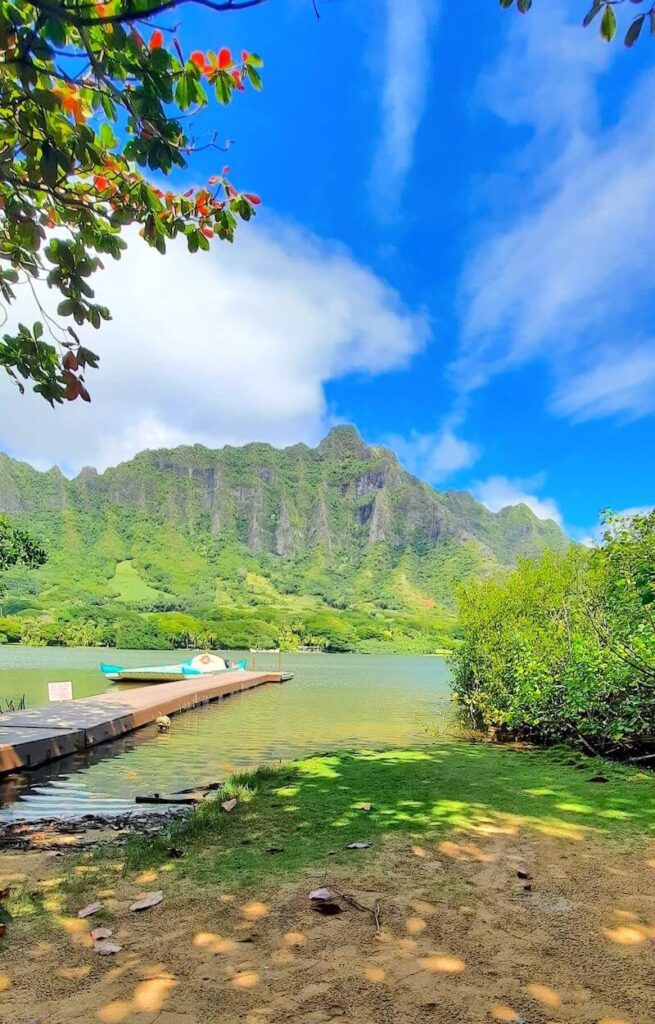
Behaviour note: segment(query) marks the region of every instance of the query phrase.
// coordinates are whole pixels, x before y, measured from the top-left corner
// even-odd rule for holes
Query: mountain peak
[[[323,454],[332,454],[343,457],[365,458],[370,455],[370,447],[364,442],[356,428],[352,425],[345,425],[334,426],[318,445],[318,451]]]

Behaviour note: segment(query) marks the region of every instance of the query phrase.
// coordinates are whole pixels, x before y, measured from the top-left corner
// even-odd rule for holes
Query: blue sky
[[[132,242],[127,259],[96,285],[116,315],[102,336],[87,339],[102,355],[101,369],[90,381],[95,404],[50,412],[31,396],[20,400],[2,383],[6,417],[0,436],[3,448],[42,467],[56,462],[72,473],[87,461],[103,467],[156,444],[317,441],[332,422],[354,422],[367,441],[393,445],[407,467],[441,488],[469,488],[492,508],[524,499],[542,516],[552,515],[578,538],[592,532],[600,507],[641,508],[654,502],[655,341],[652,333],[655,190],[655,116],[649,108],[654,43],[646,36],[631,52],[601,42],[596,28],[581,30],[584,0],[536,0],[530,16],[500,10],[495,0],[477,4],[473,12],[439,0],[321,0],[318,22],[309,0],[271,0],[260,8],[227,16],[188,7],[157,20],[164,29],[178,23],[183,49],[247,48],[264,56],[264,92],[240,95],[226,112],[213,105],[195,120],[199,143],[213,129],[234,142],[227,158],[235,185],[262,194],[261,212],[234,245],[205,258],[174,251],[165,262]],[[200,182],[223,166],[221,153],[201,152],[177,183]]]

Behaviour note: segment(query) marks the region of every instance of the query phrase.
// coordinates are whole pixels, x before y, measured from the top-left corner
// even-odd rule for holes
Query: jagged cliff
[[[546,547],[562,549],[569,543],[555,523],[538,520],[526,506],[514,506],[494,515],[465,492],[439,492],[406,472],[390,450],[366,445],[353,427],[335,427],[315,450],[301,444],[279,451],[264,443],[210,450],[200,446],[142,452],[132,460],[100,474],[88,467],[70,481],[56,468],[44,473],[0,455],[0,509],[25,524],[50,550],[49,564],[29,577],[18,571],[9,578],[10,594],[37,588],[39,598],[55,605],[82,593],[177,607],[210,603],[239,604],[305,595],[333,607],[386,608],[451,608],[454,582],[471,574],[514,563],[517,555],[536,555]]]

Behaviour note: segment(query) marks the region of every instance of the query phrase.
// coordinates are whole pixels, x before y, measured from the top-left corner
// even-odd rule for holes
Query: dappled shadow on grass
[[[162,862],[170,845],[184,847],[186,856],[174,865],[174,871],[198,881],[219,881],[224,885],[243,884],[295,872],[330,857],[332,864],[347,863],[359,854],[346,848],[350,842],[370,841],[375,848],[386,835],[404,835],[416,842],[457,840],[451,855],[473,857],[471,840],[494,834],[514,834],[524,829],[575,843],[594,835],[625,839],[655,836],[655,776],[579,756],[570,752],[523,750],[460,743],[417,749],[324,754],[252,776],[244,799],[230,815],[221,811],[219,802],[206,803],[196,813],[156,841],[135,840],[127,851],[128,870]],[[606,784],[589,782],[602,769]]]

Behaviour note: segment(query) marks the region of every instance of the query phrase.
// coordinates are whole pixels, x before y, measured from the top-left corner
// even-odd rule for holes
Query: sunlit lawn
[[[333,754],[314,757],[274,770],[254,774],[235,810],[225,814],[218,801],[209,803],[158,841],[134,840],[128,849],[127,866],[136,870],[165,860],[167,847],[174,845],[185,851],[172,870],[195,881],[219,881],[223,886],[253,883],[274,876],[289,876],[329,859],[332,864],[352,863],[362,853],[345,848],[352,842],[371,841],[373,854],[386,835],[404,835],[417,841],[444,837],[446,833],[479,835],[522,828],[577,841],[590,834],[624,841],[655,835],[655,776],[566,751],[517,750],[461,743],[418,749]],[[270,847],[279,847],[283,852],[267,853]],[[599,775],[608,782],[588,781]],[[371,804],[368,814],[361,807]]]

